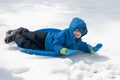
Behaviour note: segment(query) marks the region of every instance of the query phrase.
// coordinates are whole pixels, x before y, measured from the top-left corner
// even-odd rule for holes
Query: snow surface
[[[120,30],[120,4],[119,6],[120,1],[118,0],[64,0],[59,0],[61,1],[55,0],[4,0],[0,0],[0,33],[1,31],[0,38],[0,72],[0,80],[120,80],[120,47],[119,48],[120,42],[120,36],[119,38]],[[94,46],[99,42],[103,43],[103,48],[95,55],[91,55],[84,53],[79,53],[75,55],[70,56],[54,57],[39,56],[26,54],[22,52],[21,52],[17,49],[15,44],[11,44],[7,45],[4,42],[5,32],[10,29],[14,29],[18,28],[22,26],[29,29],[30,30],[34,30],[32,31],[42,28],[51,27],[55,28],[64,29],[68,27],[71,20],[76,16],[81,18],[84,19],[87,24],[88,28],[89,31],[87,35],[83,37],[83,40]]]

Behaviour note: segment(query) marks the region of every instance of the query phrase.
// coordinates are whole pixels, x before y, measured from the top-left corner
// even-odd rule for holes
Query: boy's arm
[[[71,50],[64,47],[66,35],[65,33],[65,29],[64,31],[60,32],[56,38],[55,37],[54,46],[54,50],[59,53],[64,55],[68,55],[75,54],[77,52],[75,50]]]
[[[99,43],[95,46],[94,47],[90,45],[85,42],[82,42],[81,46],[82,44],[82,48],[81,51],[88,53],[93,53],[97,52],[100,48],[102,48],[103,45],[100,43]]]
[[[54,44],[54,50],[59,53],[60,51],[63,47],[63,46],[65,39],[65,33],[66,32],[62,31],[55,37]]]

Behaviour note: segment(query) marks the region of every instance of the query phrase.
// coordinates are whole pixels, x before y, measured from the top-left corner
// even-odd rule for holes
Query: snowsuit
[[[74,37],[73,32],[75,29],[84,29],[84,33],[83,31],[82,36],[86,35],[87,34],[87,30],[86,23],[81,19],[76,17],[75,19],[74,17],[70,24],[69,26],[70,27],[64,30],[59,33],[56,34],[50,33],[47,34],[46,41],[45,42],[46,50],[51,50],[55,51],[59,53],[62,48],[66,48],[74,50],[78,50],[88,53],[90,52],[90,47],[89,49],[90,45],[85,42],[83,42],[81,38],[77,39]],[[47,45],[48,44],[50,45]]]
[[[83,31],[82,36],[86,35],[87,31],[86,23],[81,19],[76,17],[77,18],[73,18],[72,22],[70,24],[69,28],[66,29],[61,31],[62,32],[57,33],[49,32],[31,32],[26,29],[21,32],[21,36],[15,39],[15,43],[16,42],[18,46],[25,48],[32,49],[44,50],[49,51],[54,51],[60,53],[60,51],[62,48],[66,48],[74,50],[78,50],[89,53],[90,51],[89,47],[90,45],[85,42],[83,42],[81,38],[77,39],[74,37],[73,32],[76,29],[84,29],[84,33]]]

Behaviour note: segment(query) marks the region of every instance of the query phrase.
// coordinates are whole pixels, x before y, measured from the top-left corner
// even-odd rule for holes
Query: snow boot
[[[25,28],[20,27],[19,29],[11,30],[10,30],[6,32],[6,36],[4,40],[6,44],[13,42],[15,40],[16,36],[19,36],[21,31]]]

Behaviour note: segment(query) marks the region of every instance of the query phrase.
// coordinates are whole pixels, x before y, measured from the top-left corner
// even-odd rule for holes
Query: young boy
[[[96,47],[93,47],[85,42],[83,42],[81,38],[85,35],[87,34],[87,27],[85,22],[81,19],[76,17],[75,19],[74,17],[70,24],[69,28],[66,29],[62,31],[57,33],[51,32],[32,32],[27,29],[23,28],[21,28],[14,30],[10,30],[6,33],[5,44],[10,43],[14,41],[17,45],[24,48],[40,50],[53,51],[57,52],[58,53],[65,55],[69,55],[77,53],[78,49],[80,51],[82,51],[86,53],[93,53],[98,51],[102,46],[102,44],[100,43],[95,46]]]

